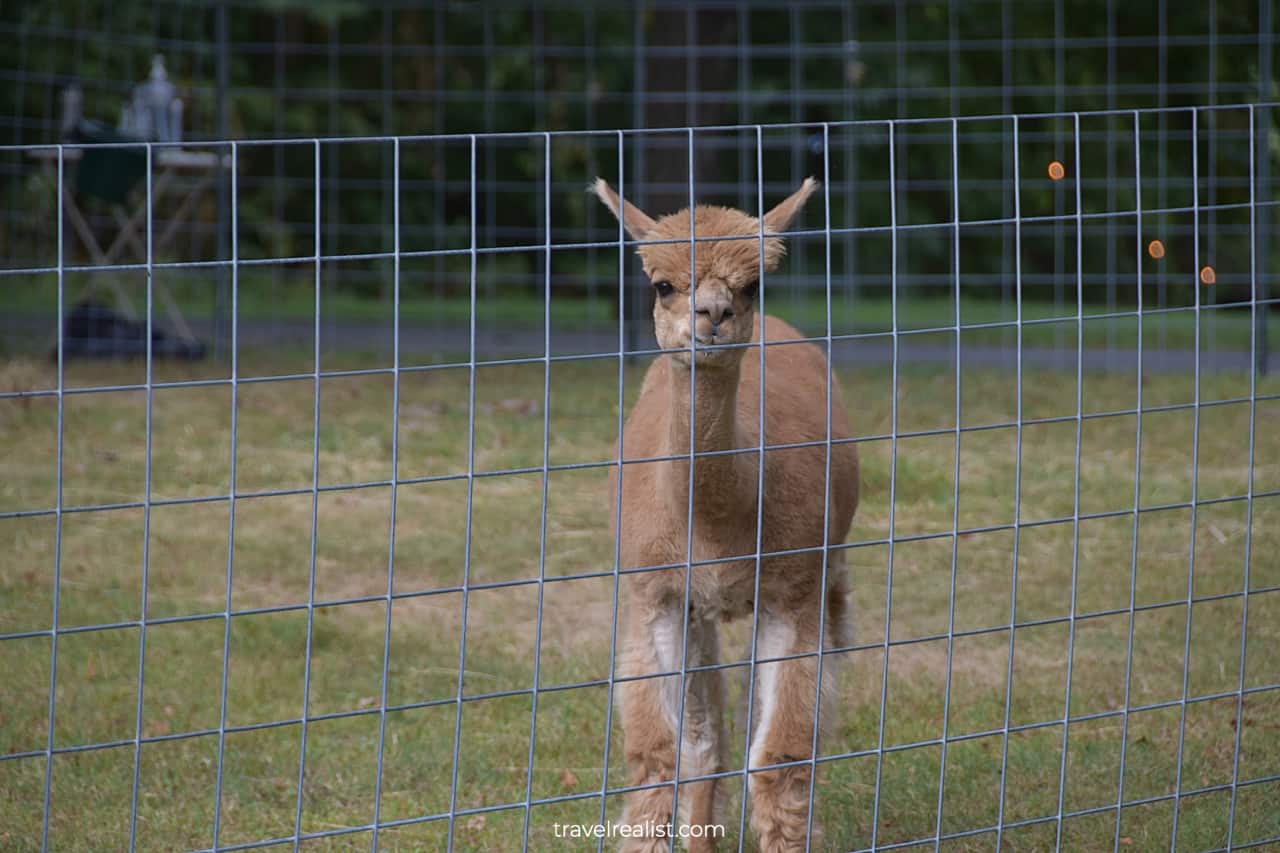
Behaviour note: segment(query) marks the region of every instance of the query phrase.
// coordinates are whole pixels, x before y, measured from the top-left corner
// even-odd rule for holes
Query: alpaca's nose
[[[711,304],[698,306],[695,312],[699,315],[707,317],[713,328],[718,326],[724,319],[732,317],[734,314],[732,307],[729,303],[718,300],[714,300]]]

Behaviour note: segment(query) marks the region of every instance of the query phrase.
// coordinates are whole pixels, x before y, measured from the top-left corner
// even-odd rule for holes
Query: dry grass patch
[[[1086,413],[1116,413],[1080,422],[1079,511],[1097,516],[1075,523],[1076,420],[1005,427],[1018,408],[1012,375],[966,370],[961,377],[961,425],[994,427],[960,434],[957,486],[954,373],[902,369],[897,427],[941,434],[863,442],[863,501],[850,536],[857,648],[830,661],[840,689],[817,796],[833,849],[902,841],[993,826],[1003,795],[1006,820],[1056,815],[1064,761],[1066,811],[1116,804],[1123,744],[1125,801],[1172,794],[1181,732],[1183,790],[1230,783],[1239,731],[1241,780],[1280,773],[1280,713],[1271,689],[1246,695],[1241,720],[1230,692],[1238,688],[1246,558],[1250,585],[1245,687],[1273,688],[1280,680],[1271,649],[1280,638],[1280,496],[1233,502],[1252,482],[1257,493],[1280,489],[1280,407],[1259,402],[1253,472],[1247,469],[1248,404],[1201,408],[1198,465],[1190,454],[1197,419],[1190,410],[1143,414],[1139,455],[1135,376],[1085,375]],[[236,481],[227,682],[229,724],[286,723],[226,736],[220,844],[293,834],[302,715],[358,713],[309,725],[302,831],[366,825],[371,820],[384,652],[388,701],[381,816],[393,821],[448,811],[462,631],[466,629],[463,706],[457,804],[468,808],[599,790],[605,739],[612,738],[609,784],[622,784],[619,733],[604,731],[608,689],[598,685],[539,693],[536,722],[529,693],[536,661],[542,688],[608,679],[613,610],[612,577],[560,579],[613,567],[604,467],[493,476],[509,468],[608,461],[615,453],[617,362],[555,364],[548,412],[543,410],[543,366],[476,369],[475,467],[468,528],[469,373],[464,366],[401,375],[398,451],[399,485],[391,553],[393,382],[389,376],[326,378],[320,383],[319,475],[313,469],[315,380],[240,384],[237,390]],[[207,502],[153,506],[149,517],[147,607],[150,618],[201,617],[146,629],[143,736],[195,735],[143,744],[139,774],[139,849],[186,849],[211,846],[223,656],[232,442],[229,387],[157,389],[152,400],[152,493],[157,498],[216,498]],[[136,621],[141,614],[144,511],[130,507],[63,515],[59,623],[65,627]],[[66,396],[63,499],[68,508],[141,500],[144,492],[146,392],[129,390]],[[60,636],[54,744],[65,747],[132,739],[138,686],[137,626]],[[127,845],[133,745],[55,757],[50,841],[105,848]],[[47,629],[51,615],[57,526],[50,515],[0,519],[0,633]],[[55,398],[0,399],[5,445],[0,511],[48,509],[57,501]],[[0,747],[8,754],[42,750],[47,736],[48,637],[0,640]],[[44,757],[0,761],[0,847],[38,848]],[[888,435],[894,422],[885,368],[840,370],[854,428],[863,436]],[[1224,845],[1229,797],[1217,792],[1184,799],[1178,829],[1180,849]],[[460,850],[518,849],[525,814],[520,808],[457,820],[454,841]],[[1074,416],[1075,377],[1027,370],[1022,401],[1024,418]],[[1173,808],[1161,801],[1122,809],[1119,832],[1139,849],[1168,842]],[[1238,790],[1235,841],[1280,834],[1263,784]],[[530,816],[532,847],[554,848],[553,821],[595,822],[600,800],[538,805]],[[434,820],[381,833],[391,849],[438,849],[448,826]],[[1064,821],[1063,844],[1111,844],[1115,812]],[[70,365],[69,388],[139,381],[138,365]],[[1180,405],[1194,398],[1187,376],[1149,376],[1143,383],[1144,405]],[[0,386],[16,390],[57,385],[47,364],[7,365]],[[1012,849],[1041,849],[1057,838],[1054,821],[1005,832]],[[1247,377],[1204,375],[1202,401],[1248,396]],[[215,365],[156,365],[156,380],[216,377]],[[725,655],[743,660],[749,625],[726,629]],[[990,849],[990,833],[948,841],[947,849]],[[743,761],[743,720],[731,722],[731,763]],[[740,781],[730,779],[729,825],[737,833]],[[627,365],[625,396],[634,399],[644,365]],[[1029,726],[1005,736],[1006,676],[1012,663],[1009,722]],[[306,363],[276,362],[257,373],[305,373]],[[729,673],[730,704],[740,704],[744,669]],[[908,747],[876,758],[885,690],[884,745]],[[307,637],[311,637],[310,695],[303,706]],[[463,604],[462,582],[516,584],[471,591]],[[1070,722],[1062,749],[1071,644]],[[892,515],[895,535],[925,535],[886,547]],[[1142,513],[1133,516],[1135,470]],[[342,842],[367,847],[367,831]],[[385,603],[389,566],[396,599]],[[880,826],[870,823],[878,791]]]

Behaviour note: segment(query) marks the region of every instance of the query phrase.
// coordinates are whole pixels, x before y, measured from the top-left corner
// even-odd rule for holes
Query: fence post
[[[226,100],[228,89],[228,31],[226,1],[221,0],[216,7],[216,63],[215,118],[218,140],[224,142],[228,139],[228,121]],[[223,172],[223,155],[220,147],[216,149],[218,160],[215,168],[216,184],[216,256],[219,261],[227,260],[229,242],[229,206],[227,176]],[[213,352],[216,361],[222,358],[224,338],[229,328],[228,317],[230,306],[228,295],[229,276],[225,265],[217,266],[212,323]]]
[[[1269,236],[1270,208],[1265,204],[1256,209],[1256,228],[1255,235],[1258,261],[1261,265],[1261,274],[1257,275],[1257,291],[1255,296],[1260,305],[1259,310],[1255,311],[1255,369],[1259,375],[1266,375],[1269,352],[1268,332],[1270,277],[1275,273]],[[1261,103],[1273,96],[1275,84],[1273,77],[1274,21],[1272,0],[1259,0],[1258,96]],[[1260,129],[1258,139],[1250,142],[1260,146],[1257,159],[1258,173],[1252,177],[1264,193],[1271,193],[1270,136],[1273,131],[1273,109],[1261,110],[1263,118],[1256,126]]]

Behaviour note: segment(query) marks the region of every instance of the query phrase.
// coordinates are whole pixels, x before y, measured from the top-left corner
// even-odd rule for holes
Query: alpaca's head
[[[765,236],[762,249],[760,235],[774,235],[785,231],[818,184],[809,177],[798,190],[763,216],[763,230],[758,219],[733,208],[698,205],[693,211],[695,275],[690,275],[690,217],[688,208],[655,220],[629,202],[623,203],[607,182],[598,178],[593,189],[637,241],[656,241],[638,247],[644,270],[655,289],[654,321],[657,343],[687,365],[691,336],[701,345],[745,343],[751,339],[755,320],[754,307],[761,271],[773,272],[786,250],[781,236]],[[744,347],[698,351],[698,366],[737,366],[745,352]],[[690,316],[697,318],[691,332]]]

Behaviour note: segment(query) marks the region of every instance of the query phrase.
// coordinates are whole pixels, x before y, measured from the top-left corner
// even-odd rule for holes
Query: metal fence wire
[[[64,201],[72,163],[92,146],[22,146],[4,151],[51,162],[58,245],[48,261],[0,272],[56,302],[51,364],[10,361],[0,411],[10,445],[0,517],[4,559],[0,652],[7,674],[0,725],[1,839],[8,849],[250,849],[331,841],[376,849],[549,849],[615,846],[618,836],[564,840],[569,825],[618,826],[624,797],[651,787],[689,798],[691,780],[716,779],[727,803],[725,847],[751,848],[747,754],[757,668],[814,658],[828,706],[812,699],[814,748],[780,766],[815,770],[808,780],[805,849],[989,848],[1242,849],[1280,845],[1277,636],[1280,445],[1264,420],[1280,414],[1280,393],[1259,354],[1277,269],[1257,223],[1275,205],[1273,105],[597,132],[225,141],[186,146],[213,155],[230,180],[228,253],[182,262],[157,258],[153,173],[172,145],[117,145],[146,157],[141,263],[68,264]],[[627,341],[637,241],[619,223],[606,234],[556,231],[554,210],[583,202],[589,174],[553,174],[556,146],[592,147],[624,199],[633,191],[629,154],[655,135],[681,137],[690,176],[701,146],[732,141],[758,217],[806,176],[769,157],[769,137],[816,139],[816,195],[784,236],[816,271],[819,317],[797,320],[826,360],[825,387],[843,386],[853,434],[833,437],[830,403],[823,436],[788,445],[760,444],[690,455],[684,559],[657,566],[626,565],[608,523],[644,524],[611,503],[604,477],[686,457],[629,458],[615,439],[660,348]],[[850,642],[779,655],[757,643],[757,613],[733,629],[747,648],[642,677],[688,681],[712,673],[741,678],[742,704],[721,769],[671,782],[626,777],[616,692],[631,678],[616,668],[631,579],[683,571],[685,639],[691,578],[729,556],[761,560],[821,552],[824,578],[849,562],[856,630]],[[840,443],[860,448],[862,502],[847,540],[764,548],[766,454],[822,449],[827,480]],[[246,254],[240,188],[259,149],[310,162],[311,234],[289,254]],[[180,275],[220,271],[230,278],[230,342],[225,361],[177,367],[156,352],[163,287]],[[355,253],[327,235],[326,157],[353,145],[389,151],[388,247]],[[738,453],[756,465],[755,549],[696,556],[692,458]],[[90,365],[73,359],[63,318],[88,282],[130,279],[146,292],[142,360]],[[323,279],[344,264],[381,265],[389,280],[388,354],[354,357],[326,331]],[[469,192],[462,244],[408,244],[403,216],[408,163],[444,148]],[[263,352],[242,336],[242,306],[270,267],[303,270],[311,282],[312,315],[305,353]],[[540,240],[484,242],[480,215],[499,193],[478,180],[489,144],[539,158]],[[484,260],[522,254],[540,269],[541,338],[503,343],[483,329]],[[556,327],[556,269],[586,249],[608,259],[621,311],[611,338]],[[467,272],[467,312],[449,336],[407,341],[401,288],[439,259]],[[845,331],[835,310],[852,284],[839,247],[850,241],[878,263],[891,306],[883,330]],[[898,285],[921,245],[945,247],[946,316],[920,316]],[[1009,270],[1010,315],[973,319],[965,295],[973,268],[987,278]],[[1062,312],[1023,313],[1029,283],[1057,263],[1069,278]],[[770,312],[790,273],[764,273],[765,229],[759,225],[759,312]],[[850,193],[885,193],[885,221],[840,216]],[[904,180],[919,151],[941,151],[945,172]],[[792,341],[755,342],[767,401],[769,358]],[[688,179],[687,204],[721,203]],[[337,539],[366,542],[363,563]],[[684,239],[694,257],[711,238]],[[971,179],[999,192],[967,193]]]
[[[577,130],[801,123],[1125,109],[1275,100],[1275,4],[1262,0],[1135,4],[1104,0],[1063,0],[1027,5],[1008,0],[875,0],[854,4],[830,0],[679,3],[664,0],[607,7],[591,2],[422,4],[391,0],[354,4],[210,0],[175,2],[80,0],[15,6],[0,29],[17,47],[0,64],[0,142],[19,145],[65,141],[64,95],[73,84],[80,90],[84,117],[111,124],[159,53],[185,104],[185,138],[193,141]],[[244,257],[290,257],[311,240],[310,161],[303,147],[263,147],[240,152],[248,162],[239,187],[242,221],[258,223],[240,235]],[[323,238],[348,252],[387,253],[390,210],[388,146],[326,145],[323,182],[340,202],[324,206]],[[403,165],[402,238],[408,248],[466,246],[468,179],[465,150],[440,174],[422,174],[417,164],[443,160],[444,147],[416,151]],[[495,203],[480,207],[480,244],[535,245],[542,239],[541,207],[533,201],[540,158],[484,143],[476,176]],[[0,157],[0,259],[27,268],[52,251],[54,202],[20,156]],[[161,257],[172,247],[178,258],[228,254],[227,186],[223,182],[184,215],[175,216],[169,191],[159,198]],[[684,142],[679,133],[652,137],[628,154],[635,200],[647,209],[677,209],[684,199]],[[697,152],[699,192],[746,208],[754,202],[749,138],[718,142],[705,135]],[[219,353],[228,344],[228,281],[189,274],[169,284],[199,333]],[[613,298],[605,262],[589,249],[558,281],[586,298],[584,312],[610,326]],[[536,301],[542,272],[530,256],[483,257],[482,298],[514,291]],[[308,331],[291,308],[305,296],[284,269],[269,265],[272,336],[302,340]],[[923,241],[898,283],[946,294],[949,258],[943,248]],[[797,174],[820,169],[819,143],[811,133],[766,136],[771,156]],[[435,256],[429,273],[408,292],[466,300],[467,267]],[[352,262],[325,282],[339,292],[389,298],[387,270]],[[581,240],[584,230],[605,233],[612,225],[599,206],[555,204],[557,239]],[[800,253],[788,291],[775,290],[775,306],[822,288],[822,258]],[[557,174],[609,169],[608,151],[561,145]],[[1023,284],[1045,287],[1059,313],[1070,310],[1066,267],[1037,267]],[[882,193],[837,198],[834,220],[887,215]],[[30,305],[0,315],[0,333],[24,345]],[[647,307],[641,297],[630,308],[629,347],[642,346]],[[973,267],[1008,302],[1012,270]],[[997,193],[1003,176],[973,174],[968,190]],[[858,292],[887,296],[882,269],[877,278],[858,276]],[[85,212],[89,223],[112,228],[112,212],[97,204]],[[915,181],[928,156],[906,158],[900,179]],[[858,242],[849,237],[835,251],[858,264]],[[936,145],[939,159],[923,171],[946,170],[945,145]],[[1148,156],[1154,167],[1171,155],[1163,149]],[[1112,263],[1097,280],[1119,274]]]

